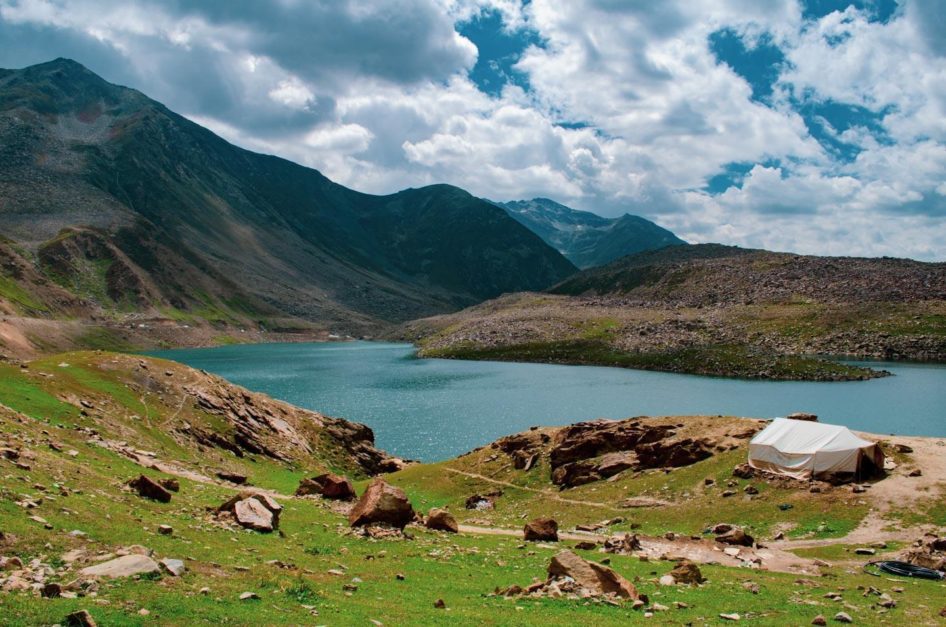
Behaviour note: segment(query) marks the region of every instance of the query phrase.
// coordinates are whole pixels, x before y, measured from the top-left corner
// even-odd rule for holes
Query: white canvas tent
[[[884,456],[879,446],[856,436],[847,427],[781,418],[775,418],[772,423],[754,437],[749,444],[749,465],[758,469],[785,475],[801,480],[850,478],[859,481],[877,473],[883,468]]]

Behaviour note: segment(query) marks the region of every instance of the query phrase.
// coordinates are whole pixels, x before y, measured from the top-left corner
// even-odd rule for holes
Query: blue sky
[[[808,253],[907,256],[946,260],[946,4],[941,0],[587,0],[387,0],[314,0],[300,4],[271,0],[0,0],[0,67],[21,67],[60,56],[72,57],[113,82],[133,86],[241,146],[294,159],[356,189],[379,193],[443,181],[500,201],[541,196],[608,216],[630,212],[653,219],[691,241],[713,241]]]

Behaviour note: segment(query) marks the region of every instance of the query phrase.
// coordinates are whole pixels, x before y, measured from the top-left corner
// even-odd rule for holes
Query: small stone
[[[209,595],[211,591],[209,587],[203,587],[199,590],[199,594],[204,595]]]
[[[145,608],[141,608],[137,613],[141,616],[146,616],[150,615],[150,611],[149,610]]]
[[[921,469],[914,469],[907,475],[910,477],[919,477],[923,474]]]
[[[247,591],[240,594],[238,598],[242,601],[251,600],[257,600],[260,598],[258,594],[254,592]]]
[[[854,623],[853,619],[850,615],[845,612],[838,612],[834,617],[834,621],[842,623]]]
[[[49,582],[44,585],[41,591],[42,597],[47,598],[56,598],[61,596],[62,592],[62,587],[59,583]]]
[[[876,554],[876,550],[872,548],[860,547],[855,549],[855,554],[860,555],[864,555],[871,556]]]
[[[736,613],[722,613],[718,615],[721,619],[729,621],[737,621],[741,620],[740,614]]]
[[[671,575],[667,574],[660,577],[659,581],[658,583],[663,586],[672,586],[676,584],[675,578]]]
[[[173,534],[173,529],[170,525],[162,524],[159,525],[157,530],[159,534],[169,536]]]
[[[819,626],[823,627],[827,625],[827,619],[822,615],[818,615],[812,620],[811,625]]]
[[[443,599],[438,599],[433,603],[434,608],[441,609],[446,609],[446,604]]]
[[[402,573],[396,573],[395,577],[396,577],[397,580],[402,581],[406,580],[406,576]]]

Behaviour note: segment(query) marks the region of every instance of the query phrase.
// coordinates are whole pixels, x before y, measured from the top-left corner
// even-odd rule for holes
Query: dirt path
[[[618,507],[602,503],[564,498],[552,491],[537,489],[519,485],[506,481],[494,479],[481,474],[468,472],[448,467],[444,469],[452,473],[461,475],[487,482],[492,484],[519,490],[540,494],[549,499],[558,502],[606,509],[610,511],[622,511]]]

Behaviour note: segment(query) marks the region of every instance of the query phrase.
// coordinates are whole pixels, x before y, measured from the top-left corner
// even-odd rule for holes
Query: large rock
[[[751,547],[754,542],[754,538],[750,535],[746,534],[741,528],[735,527],[726,532],[719,535],[715,538],[717,542],[730,545]]]
[[[237,521],[241,526],[262,532],[272,532],[274,529],[274,521],[273,514],[262,503],[255,499],[251,498],[239,501],[234,506],[234,515]]]
[[[361,526],[376,523],[384,524],[401,529],[414,519],[415,513],[404,491],[399,488],[390,485],[380,477],[375,477],[362,496],[352,509],[349,515],[349,522],[352,527]]]
[[[103,577],[118,578],[159,572],[160,568],[158,563],[146,555],[130,554],[81,569],[78,573],[85,577]]]
[[[676,583],[685,584],[697,584],[701,583],[705,580],[698,566],[694,563],[688,560],[683,560],[668,574],[673,578]]]
[[[351,482],[345,477],[331,473],[327,473],[308,479],[303,479],[300,483],[295,493],[297,496],[314,495],[320,495],[325,498],[339,500],[354,500],[357,495]]]
[[[230,512],[239,524],[247,528],[263,532],[271,532],[279,527],[279,517],[283,508],[280,504],[267,494],[250,490],[246,490],[233,497],[217,508],[218,512]]]
[[[570,577],[582,587],[597,595],[610,594],[625,598],[634,599],[639,598],[638,592],[632,583],[608,567],[601,564],[587,561],[571,551],[565,550],[553,557],[548,568],[549,577]]]
[[[548,518],[537,518],[527,523],[524,527],[524,540],[529,541],[558,541],[558,524],[554,519]]]
[[[171,493],[164,487],[157,482],[144,475],[140,475],[139,477],[128,482],[129,487],[135,490],[140,496],[165,503],[170,502],[171,498]]]
[[[434,508],[430,510],[425,522],[426,527],[430,529],[446,531],[454,533],[459,533],[459,528],[458,523],[451,513],[443,509],[438,508]]]

